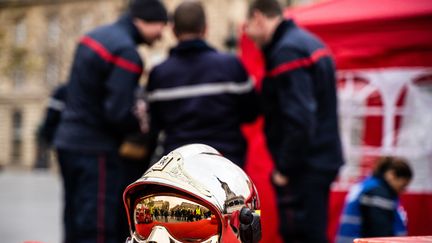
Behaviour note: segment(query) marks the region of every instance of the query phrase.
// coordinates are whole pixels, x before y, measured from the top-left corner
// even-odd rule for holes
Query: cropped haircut
[[[188,0],[181,3],[175,10],[173,16],[174,27],[174,31],[176,35],[187,34],[199,34],[205,31],[206,25],[206,17],[205,13],[204,8],[201,2],[196,0]]]
[[[386,172],[391,170],[395,172],[396,177],[401,178],[411,179],[413,177],[413,173],[411,168],[408,163],[404,158],[387,156],[386,157],[382,157],[378,159],[377,164],[374,171],[374,175],[382,177]]]
[[[248,13],[248,17],[252,17],[253,13],[256,11],[258,11],[268,17],[273,17],[282,16],[283,12],[282,8],[280,4],[277,0],[253,0],[249,7]]]

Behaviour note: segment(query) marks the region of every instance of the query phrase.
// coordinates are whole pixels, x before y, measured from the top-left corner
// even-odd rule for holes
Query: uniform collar
[[[397,193],[388,183],[382,176],[373,176],[376,178],[380,181],[385,188],[387,188],[390,193],[391,197],[395,198],[399,195]]]
[[[170,55],[186,55],[194,53],[209,51],[215,51],[215,49],[209,46],[203,39],[198,38],[196,39],[184,41],[179,42],[177,46],[176,46],[170,50]]]
[[[124,27],[130,35],[135,42],[136,44],[140,44],[145,43],[147,44],[145,40],[139,32],[137,28],[133,22],[133,18],[132,17],[129,13],[125,13],[118,19],[117,23]]]
[[[282,20],[276,29],[273,35],[271,40],[268,44],[264,45],[263,50],[264,53],[270,53],[273,48],[279,41],[283,36],[286,31],[287,30],[296,26],[296,25],[292,19],[284,20],[286,19]]]

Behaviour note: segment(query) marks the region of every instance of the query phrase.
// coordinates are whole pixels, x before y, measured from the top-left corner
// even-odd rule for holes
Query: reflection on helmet
[[[178,148],[165,156],[148,170],[139,180],[127,187],[124,193],[124,200],[128,216],[131,233],[131,237],[128,242],[148,243],[153,242],[223,242],[227,243],[248,242],[258,242],[261,235],[259,215],[259,199],[254,185],[244,171],[218,153],[215,149],[203,144],[193,144]],[[242,221],[245,215],[251,216],[246,223]]]
[[[135,212],[134,222],[136,233],[142,238],[148,238],[152,232],[155,226],[161,226],[171,233],[174,238],[186,241],[202,241],[218,234],[219,226],[214,214],[206,207],[195,202],[184,198],[180,195],[172,194],[150,195],[138,199],[134,208]],[[199,228],[201,230],[195,230]]]

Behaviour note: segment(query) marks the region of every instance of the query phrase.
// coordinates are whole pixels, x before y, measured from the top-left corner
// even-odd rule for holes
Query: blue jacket
[[[225,156],[230,159],[238,165],[242,166],[244,162],[246,143],[240,128],[241,123],[254,120],[258,112],[258,105],[252,83],[240,61],[235,56],[219,53],[214,49],[210,47],[203,40],[197,39],[179,43],[176,47],[171,50],[169,58],[151,71],[147,87],[153,131],[164,131],[166,136],[163,145],[165,153],[185,144],[194,143],[203,143],[214,147]]]
[[[137,45],[143,41],[130,16],[124,15],[115,23],[97,28],[81,38],[76,51],[69,79],[68,88],[67,105],[57,132],[55,140],[56,147],[69,150],[96,152],[116,151],[125,134],[139,131],[139,125],[131,110],[135,102],[134,93],[142,72],[143,63],[136,49]]]
[[[263,48],[266,62],[266,76],[263,82],[262,97],[262,107],[265,119],[265,131],[268,147],[275,163],[276,168],[282,173],[289,176],[301,175],[303,170],[312,170],[332,173],[337,172],[343,162],[338,125],[335,69],[333,61],[327,48],[313,35],[300,28],[291,20],[284,20],[277,28],[270,43]]]
[[[355,238],[366,237],[398,236],[406,234],[405,216],[400,206],[397,194],[383,179],[376,177],[369,177],[362,182],[354,186],[350,191],[347,197],[344,209],[340,221],[340,225],[336,240],[337,243],[352,243]]]

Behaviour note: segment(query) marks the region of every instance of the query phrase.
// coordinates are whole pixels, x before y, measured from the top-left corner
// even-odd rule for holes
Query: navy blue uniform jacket
[[[151,71],[147,88],[150,105],[152,130],[164,131],[166,136],[163,145],[165,153],[185,144],[194,143],[203,143],[212,146],[237,165],[242,166],[244,162],[246,143],[239,126],[243,123],[254,120],[258,112],[258,104],[253,85],[240,61],[234,55],[222,54],[210,47],[202,40],[197,39],[183,42],[171,50],[169,58]]]
[[[328,50],[315,36],[296,26],[292,20],[284,20],[277,28],[271,42],[263,48],[266,62],[266,77],[263,82],[262,99],[262,106],[265,118],[265,131],[268,147],[276,164],[276,168],[284,174],[290,176],[298,175],[302,170],[312,170],[328,172],[336,172],[343,163],[338,126],[335,66]]]
[[[138,31],[132,22],[132,18],[125,14],[115,23],[100,27],[82,37],[77,48],[69,79],[68,88],[67,105],[56,135],[55,144],[57,148],[78,151],[101,152],[117,150],[125,134],[139,131],[139,124],[132,111],[135,100],[134,93],[137,87],[139,78],[142,72],[143,63],[136,49],[137,45],[143,41]]]

